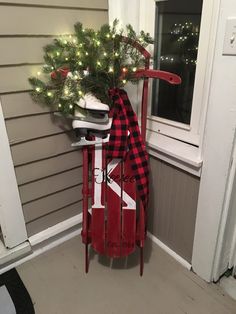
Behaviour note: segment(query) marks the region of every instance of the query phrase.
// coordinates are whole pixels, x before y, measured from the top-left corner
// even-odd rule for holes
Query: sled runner
[[[124,257],[130,255],[138,246],[140,250],[140,275],[143,275],[143,251],[146,234],[147,212],[146,203],[146,199],[140,195],[140,186],[137,182],[137,177],[143,183],[142,175],[135,175],[135,171],[138,167],[138,161],[135,166],[133,162],[136,155],[135,142],[133,148],[134,149],[127,152],[124,158],[117,158],[109,155],[109,136],[105,134],[104,138],[94,136],[91,141],[84,138],[81,142],[74,143],[73,146],[83,146],[83,205],[82,240],[85,245],[85,271],[88,272],[89,263],[88,252],[89,243],[97,253],[114,258]],[[124,37],[121,40],[130,44],[136,48],[145,58],[145,68],[136,71],[133,75],[137,78],[143,77],[143,87],[141,109],[141,135],[145,144],[146,130],[148,87],[148,79],[151,78],[164,80],[171,84],[180,84],[181,80],[179,76],[171,73],[158,70],[153,70],[149,69],[150,59],[150,54],[138,43]],[[136,131],[132,130],[129,135],[129,141],[136,141]],[[139,151],[139,156],[143,157],[142,152]],[[125,99],[126,95],[123,93],[121,96]],[[136,125],[134,120],[131,124]],[[131,116],[130,112],[127,116]],[[132,143],[128,146],[132,147]],[[112,137],[110,134],[110,141]]]

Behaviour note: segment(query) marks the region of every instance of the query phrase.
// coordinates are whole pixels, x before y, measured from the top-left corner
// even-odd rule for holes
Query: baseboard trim
[[[29,242],[32,248],[32,253],[4,267],[0,268],[0,274],[5,272],[24,263],[57,246],[77,236],[81,233],[80,225],[82,221],[82,213],[68,219],[30,237]],[[191,264],[185,260],[175,252],[172,250],[152,234],[148,231],[148,237],[156,244],[160,247],[168,254],[174,258],[179,263],[189,270],[192,268]]]
[[[29,238],[29,241],[32,247],[39,244],[53,237],[70,229],[78,225],[82,222],[82,213],[79,214],[68,219],[42,231],[34,235]]]
[[[77,215],[43,231],[29,238],[29,242],[32,248],[32,253],[12,263],[7,265],[0,268],[0,274],[1,274],[24,263],[57,246],[75,237],[76,236],[80,235],[81,231],[80,224],[82,221],[82,213]],[[77,225],[78,227],[75,231],[74,229]]]
[[[156,244],[160,247],[167,253],[171,256],[183,266],[189,270],[191,270],[192,266],[192,265],[179,255],[162,242],[159,239],[149,232],[147,232],[148,237]]]

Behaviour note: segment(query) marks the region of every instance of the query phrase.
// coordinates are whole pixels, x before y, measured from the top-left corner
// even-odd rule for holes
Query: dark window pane
[[[153,84],[153,100],[152,113],[153,115],[187,124],[190,124],[194,83],[196,66],[201,16],[202,4],[202,0],[167,0],[169,1],[157,2],[156,7],[155,43],[154,68],[179,74],[182,79],[182,84],[178,86],[173,86],[163,81],[155,80]]]

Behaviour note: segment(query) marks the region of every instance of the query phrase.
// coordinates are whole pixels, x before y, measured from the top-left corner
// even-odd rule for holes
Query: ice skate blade
[[[88,140],[84,137],[81,137],[80,141],[76,142],[71,144],[72,147],[89,146],[90,145],[99,145],[109,142],[109,135],[105,138],[98,138],[97,136],[95,140]]]

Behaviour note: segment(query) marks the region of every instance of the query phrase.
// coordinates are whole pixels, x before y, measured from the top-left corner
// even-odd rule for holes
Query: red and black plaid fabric
[[[107,155],[111,158],[120,158],[122,159],[129,158],[131,162],[131,166],[135,177],[139,194],[145,210],[147,208],[149,192],[149,175],[148,156],[140,131],[137,117],[133,110],[127,94],[123,89],[112,89],[110,92],[110,97],[112,98],[114,105],[112,112],[113,122],[111,127]]]

